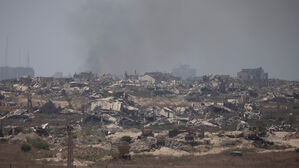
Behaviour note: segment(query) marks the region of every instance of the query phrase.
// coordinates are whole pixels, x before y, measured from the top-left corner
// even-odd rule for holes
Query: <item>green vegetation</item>
[[[299,152],[299,148],[296,148],[295,151],[298,152]]]
[[[123,141],[130,143],[132,139],[130,136],[124,136],[120,138],[120,141],[125,142]]]
[[[49,150],[50,145],[46,142],[41,139],[37,138],[27,138],[27,142],[33,146],[34,148],[39,149]]]
[[[31,149],[31,145],[27,143],[23,143],[21,146],[21,150],[24,152],[29,152]]]

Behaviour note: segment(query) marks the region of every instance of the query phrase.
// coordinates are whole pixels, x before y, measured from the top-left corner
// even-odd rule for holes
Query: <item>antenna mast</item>
[[[27,67],[30,67],[30,51],[28,49],[27,54]]]
[[[4,62],[4,66],[7,67],[8,65],[8,35],[6,38],[6,44],[5,51]]]

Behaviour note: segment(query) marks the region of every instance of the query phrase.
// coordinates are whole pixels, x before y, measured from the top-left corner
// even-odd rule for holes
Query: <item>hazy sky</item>
[[[299,0],[0,0],[0,63],[2,67],[4,60],[4,53],[6,36],[9,40],[9,66],[26,65],[26,57],[28,50],[30,54],[30,64],[36,71],[37,75],[49,76],[58,71],[62,71],[66,74],[87,70],[104,73],[108,72],[121,74],[125,71],[132,73],[135,69],[141,73],[148,71],[169,71],[177,64],[188,64],[197,69],[198,75],[213,73],[235,75],[242,68],[253,68],[261,66],[268,72],[270,77],[295,80],[299,80]]]

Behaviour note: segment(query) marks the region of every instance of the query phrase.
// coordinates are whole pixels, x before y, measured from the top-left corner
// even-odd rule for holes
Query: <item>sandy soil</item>
[[[98,163],[96,167],[102,168],[100,167],[117,168],[121,167],[124,168],[137,168],[135,167],[144,168],[154,168],[158,167],[165,168],[220,168],[218,167],[225,168],[279,168],[286,167],[291,168],[295,168],[299,167],[299,153],[293,152],[275,152],[273,153],[246,153],[241,156],[232,156],[228,154],[224,153],[211,155],[199,156],[190,156],[176,157],[154,156],[149,156],[133,158],[131,161],[117,161],[102,163]]]
[[[159,154],[170,152],[175,154],[179,151],[173,151],[166,148],[162,148],[151,155],[134,155],[131,160],[113,160],[101,161],[90,167],[100,168],[104,167],[113,168],[137,168],[135,167],[144,168],[154,168],[158,167],[167,168],[216,168],[220,167],[223,168],[253,168],[280,168],[282,167],[295,168],[299,167],[299,153],[292,151],[288,152],[274,151],[266,153],[244,152],[242,156],[233,156],[228,153],[210,154],[202,156],[182,156],[178,157],[179,155],[175,157],[171,156],[164,156]],[[43,167],[52,168],[65,167],[65,163],[60,162],[56,163],[51,162],[47,163],[35,161],[30,160],[28,156],[35,154],[33,153],[27,153],[21,152],[19,145],[15,144],[0,144],[0,168],[5,168],[10,167],[10,163],[14,168],[39,168]],[[75,161],[76,166],[77,164],[77,168],[84,167],[89,163],[76,160]]]

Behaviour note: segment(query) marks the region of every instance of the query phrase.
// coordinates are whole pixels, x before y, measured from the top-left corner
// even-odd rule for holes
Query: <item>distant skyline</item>
[[[242,69],[262,67],[268,73],[270,78],[277,78],[291,80],[299,80],[299,0],[293,0],[159,0],[0,0],[0,66],[4,66],[5,58],[6,38],[8,38],[8,66],[27,66],[27,55],[30,55],[30,66],[34,68],[37,76],[51,76],[56,72],[62,72],[66,75],[82,71],[92,71],[96,72],[122,74],[126,71],[133,74],[135,69],[139,74],[148,71],[169,71],[178,64],[188,64],[197,70],[197,75],[210,74],[226,74],[234,76]]]

